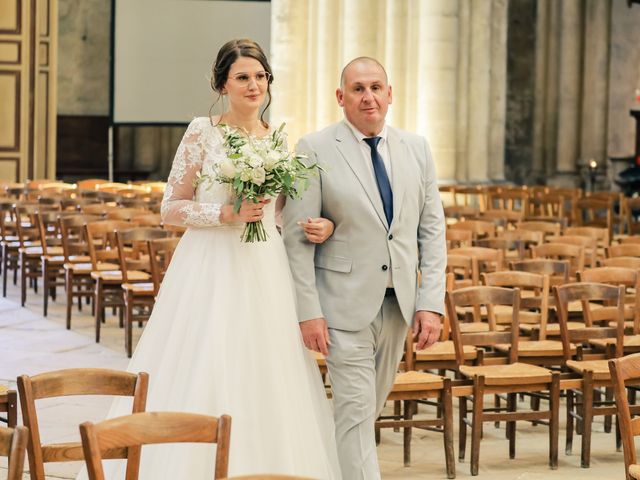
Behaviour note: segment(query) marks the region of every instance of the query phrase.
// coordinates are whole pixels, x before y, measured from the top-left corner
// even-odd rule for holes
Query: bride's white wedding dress
[[[138,344],[128,369],[132,372],[147,371],[150,377],[147,411],[186,411],[218,416],[228,413],[232,418],[229,476],[263,473],[298,475],[326,480],[340,478],[330,407],[315,362],[303,345],[296,316],[294,292],[285,250],[274,221],[275,200],[265,207],[264,225],[269,237],[267,242],[242,243],[240,238],[244,225],[219,225],[220,206],[231,201],[228,185],[193,186],[197,172],[210,173],[213,165],[225,157],[221,131],[206,118],[197,118],[189,126],[175,157],[162,206],[164,222],[189,226],[178,246],[164,280],[152,315]],[[167,446],[145,446],[142,450],[140,480],[213,479],[215,446],[190,444]],[[124,478],[124,461],[104,461],[108,479]],[[131,413],[130,399],[118,399],[108,413],[110,418]],[[79,478],[87,478],[83,471]]]

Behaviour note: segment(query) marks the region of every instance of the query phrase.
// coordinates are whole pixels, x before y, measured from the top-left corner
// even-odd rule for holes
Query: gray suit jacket
[[[394,210],[392,225],[387,225],[379,192],[374,177],[366,164],[353,133],[343,121],[301,138],[297,152],[309,154],[310,162],[318,161],[324,170],[303,194],[301,199],[287,200],[284,210],[283,236],[296,289],[299,321],[322,317],[326,319],[329,327],[350,331],[361,330],[374,320],[384,300],[390,267],[397,299],[405,321],[410,325],[416,309],[444,313],[446,251],[444,214],[437,185],[435,166],[426,140],[418,135],[388,127],[388,141],[392,174],[393,206]],[[334,233],[325,243],[317,245],[307,241],[301,228],[295,222],[322,216],[335,223]],[[418,286],[418,271],[422,273]]]

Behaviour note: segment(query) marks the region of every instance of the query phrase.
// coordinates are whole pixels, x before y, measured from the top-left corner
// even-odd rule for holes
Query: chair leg
[[[581,464],[582,468],[589,468],[590,462],[590,456],[591,436],[593,413],[593,406],[594,400],[593,395],[594,391],[593,380],[593,372],[588,371],[584,373],[583,386],[583,403],[582,414],[583,422],[582,441]]]
[[[8,260],[7,247],[3,248],[3,262],[2,260],[4,276],[3,277],[3,297],[7,297],[7,287],[8,267]]]
[[[7,415],[7,426],[10,428],[14,428],[17,424],[17,411],[18,407],[17,392],[13,390],[8,392],[7,397],[8,402]]]
[[[394,416],[398,418],[401,416],[401,406],[402,406],[401,402],[397,400],[393,402],[394,408]],[[395,432],[399,432],[399,428],[398,427],[394,427],[393,431]],[[405,403],[405,407],[406,409],[406,405]]]
[[[549,394],[550,395],[549,402],[550,413],[549,426],[549,464],[550,468],[554,470],[557,469],[558,463],[559,433],[560,397],[560,373],[553,373],[551,387]]]
[[[479,457],[480,445],[483,421],[483,411],[484,389],[485,380],[483,375],[474,377],[473,400],[472,432],[471,449],[471,462],[470,467],[471,475],[474,476],[478,475],[479,471]]]
[[[50,290],[49,268],[46,262],[43,262],[42,270],[43,280],[43,316],[47,318],[48,301]]]
[[[605,433],[611,433],[612,427],[612,415],[606,415],[604,419],[604,429]],[[613,388],[611,387],[606,387],[605,390],[605,401],[608,402],[612,402],[613,400]]]
[[[24,306],[26,302],[27,278],[26,271],[27,273],[27,268],[25,264],[25,256],[21,254],[20,257],[21,284],[21,306],[25,307]]]
[[[456,477],[454,454],[453,435],[453,410],[451,388],[451,383],[450,379],[445,378],[443,391],[442,391],[440,404],[442,409],[443,431],[447,478],[452,479]]]
[[[65,271],[65,278],[66,300],[66,328],[70,330],[71,324],[71,317],[73,302],[73,272],[69,269]]]
[[[507,424],[507,437],[509,441],[509,458],[514,460],[516,449],[515,451],[516,428],[516,421],[508,421]],[[507,396],[507,410],[510,412],[516,412],[517,404],[517,394],[513,393],[509,393]]]
[[[125,317],[124,321],[125,335],[125,344],[128,357],[131,358],[132,354],[132,343],[133,315],[133,295],[130,293],[125,293]]]
[[[500,394],[494,394],[494,407],[497,409],[501,408],[501,399],[499,395]],[[499,421],[495,421],[494,424],[495,428],[499,428],[500,427],[500,423]]]
[[[404,467],[409,467],[411,463],[411,439],[412,429],[409,425],[403,428],[403,440],[404,462]],[[404,419],[408,421],[412,419],[413,415],[413,407],[412,403],[415,401],[408,400],[404,400]]]
[[[460,462],[464,461],[466,449],[466,444],[467,426],[466,422],[467,414],[467,397],[459,397],[459,453],[458,458]]]
[[[95,317],[95,335],[96,343],[99,343],[100,339],[100,331],[102,318],[103,314],[102,297],[103,291],[102,287],[102,283],[100,279],[96,280],[94,299],[95,305],[96,305],[94,319]]]
[[[575,394],[570,388],[566,393],[566,434],[565,455],[571,455],[572,451],[572,447],[574,428],[574,419],[573,415]]]

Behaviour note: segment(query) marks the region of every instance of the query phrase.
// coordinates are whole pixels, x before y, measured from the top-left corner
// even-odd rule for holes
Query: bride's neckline
[[[259,135],[252,133],[248,132],[245,128],[227,123],[222,122],[218,119],[219,123],[213,124],[211,117],[210,119],[211,123],[220,134],[224,137],[223,127],[227,127],[234,131],[242,132],[246,136],[253,139],[263,140],[268,138],[273,134],[272,130],[270,125],[269,127],[264,135]]]

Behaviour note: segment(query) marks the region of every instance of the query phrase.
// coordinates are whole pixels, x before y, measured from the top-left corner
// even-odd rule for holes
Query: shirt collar
[[[362,143],[364,138],[369,138],[361,132],[350,122],[344,117],[344,122],[349,128],[352,132],[356,139],[358,143]],[[377,136],[381,138],[381,142],[387,142],[387,126],[385,122],[381,131]]]

